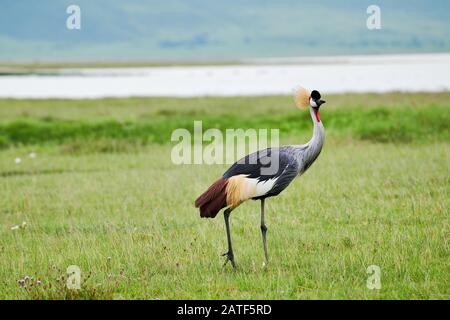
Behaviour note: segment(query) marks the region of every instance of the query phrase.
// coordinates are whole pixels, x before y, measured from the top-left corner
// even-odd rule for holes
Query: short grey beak
[[[325,103],[327,102],[324,100],[323,100],[320,99],[316,101],[316,103],[319,107],[320,106]]]

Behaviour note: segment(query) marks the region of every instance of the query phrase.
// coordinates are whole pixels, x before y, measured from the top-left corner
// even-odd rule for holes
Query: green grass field
[[[436,94],[354,94],[326,96],[327,103],[321,111],[327,137],[322,154],[308,172],[294,182],[280,196],[267,201],[266,218],[270,264],[265,267],[259,221],[259,202],[248,201],[231,214],[231,228],[237,268],[223,267],[226,237],[222,214],[212,220],[201,219],[193,205],[194,199],[225,171],[228,165],[173,165],[170,158],[172,130],[181,127],[192,129],[194,120],[203,120],[203,128],[279,128],[282,143],[305,143],[311,136],[309,113],[295,110],[291,96],[188,99],[144,98],[86,100],[0,100],[0,299],[7,299],[401,299],[450,299],[449,202],[450,91]],[[67,269],[72,264],[81,268],[81,290],[66,289]],[[381,290],[369,290],[366,284],[370,264],[381,267]],[[26,276],[34,278],[23,286],[17,283]]]

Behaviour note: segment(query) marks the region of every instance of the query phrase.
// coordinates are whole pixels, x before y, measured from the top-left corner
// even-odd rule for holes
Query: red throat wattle
[[[321,121],[320,118],[320,114],[318,109],[314,109],[314,111],[317,121],[320,122]]]

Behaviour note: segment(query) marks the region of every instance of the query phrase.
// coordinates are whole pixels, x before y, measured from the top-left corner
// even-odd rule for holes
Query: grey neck
[[[297,156],[296,154],[298,165],[298,173],[301,174],[309,168],[319,155],[321,151],[324,141],[325,134],[324,129],[322,122],[317,121],[316,116],[314,111],[310,106],[310,112],[314,127],[313,128],[313,135],[309,142],[303,145],[294,146],[294,150],[296,150]]]
[[[313,128],[313,135],[309,142],[307,144],[308,146],[311,150],[311,155],[314,155],[314,160],[319,155],[323,145],[325,136],[325,132],[324,127],[322,122],[317,121],[315,113],[312,107],[310,107],[310,113],[313,123],[314,127]]]

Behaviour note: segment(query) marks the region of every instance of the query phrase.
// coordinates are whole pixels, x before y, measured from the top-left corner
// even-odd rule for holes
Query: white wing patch
[[[277,178],[269,179],[265,181],[260,181],[256,178],[245,178],[245,179],[247,183],[248,187],[254,190],[254,194],[251,198],[256,197],[262,196],[266,194],[272,189],[276,182],[278,178],[277,176]]]

